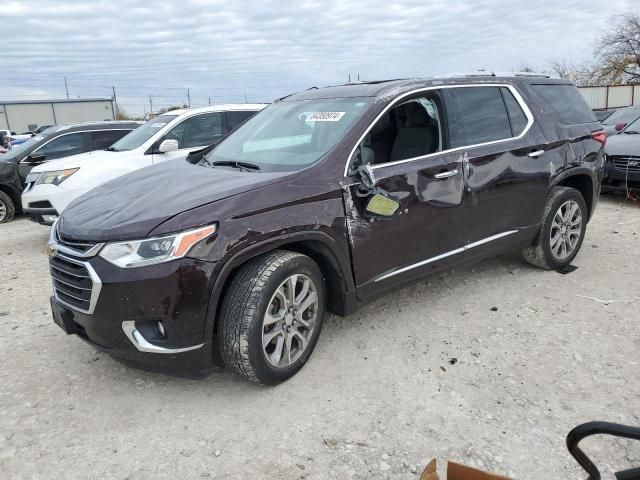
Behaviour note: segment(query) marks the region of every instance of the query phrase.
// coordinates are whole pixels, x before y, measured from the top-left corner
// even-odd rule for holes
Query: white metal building
[[[19,134],[26,131],[31,131],[41,126],[92,121],[112,120],[116,117],[112,98],[88,98],[86,99],[40,100],[26,101],[0,101],[0,129],[7,129]]]
[[[640,105],[640,85],[616,85],[613,86],[578,87],[591,109],[600,109],[624,107],[635,105]]]

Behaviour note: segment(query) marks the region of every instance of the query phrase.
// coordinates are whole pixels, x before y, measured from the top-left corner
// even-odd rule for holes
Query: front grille
[[[95,243],[83,242],[70,239],[60,234],[56,225],[56,237],[59,244],[81,253],[87,252],[97,245]]]
[[[612,163],[615,168],[622,171],[626,171],[635,173],[640,171],[640,156],[611,156]]]
[[[91,312],[94,283],[89,271],[83,263],[72,260],[59,254],[49,258],[50,272],[52,276],[54,291],[56,296],[61,302],[84,312]]]
[[[29,204],[29,208],[53,208],[51,203],[49,201],[43,200],[45,201],[40,201],[32,202]]]

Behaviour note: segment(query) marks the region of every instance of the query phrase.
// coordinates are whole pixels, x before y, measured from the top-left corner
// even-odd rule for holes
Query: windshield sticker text
[[[344,116],[346,112],[314,112],[306,121],[310,122],[315,121],[321,121],[336,122],[340,120]]]

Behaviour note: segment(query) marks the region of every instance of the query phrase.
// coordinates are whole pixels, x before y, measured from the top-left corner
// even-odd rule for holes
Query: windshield
[[[12,147],[11,150],[6,153],[0,157],[1,161],[8,161],[16,159],[21,159],[24,153],[29,151],[36,146],[42,142],[47,136],[41,134],[30,138],[24,142],[18,145]]]
[[[213,166],[214,162],[243,162],[257,165],[261,170],[272,171],[281,171],[298,170],[317,161],[343,138],[348,128],[361,114],[374,99],[369,97],[354,97],[295,101],[285,101],[273,104],[250,119],[203,158],[199,165]]]
[[[163,114],[148,121],[120,139],[109,148],[109,150],[116,151],[127,151],[137,148],[143,144],[159,131],[162,128],[177,117],[177,115],[165,115]]]
[[[617,111],[602,121],[602,125],[614,125],[620,123],[628,123],[634,120],[640,116],[640,109],[636,108],[626,108]]]
[[[626,127],[622,132],[623,133],[640,133],[640,118],[639,118],[634,121],[628,125]]]

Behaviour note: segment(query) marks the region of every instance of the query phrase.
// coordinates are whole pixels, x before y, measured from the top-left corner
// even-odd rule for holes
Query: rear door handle
[[[540,156],[545,153],[545,150],[539,150],[532,152],[527,155],[532,158],[536,158]]]
[[[458,169],[448,171],[439,173],[434,175],[435,180],[436,179],[445,179],[456,175],[459,173]]]

